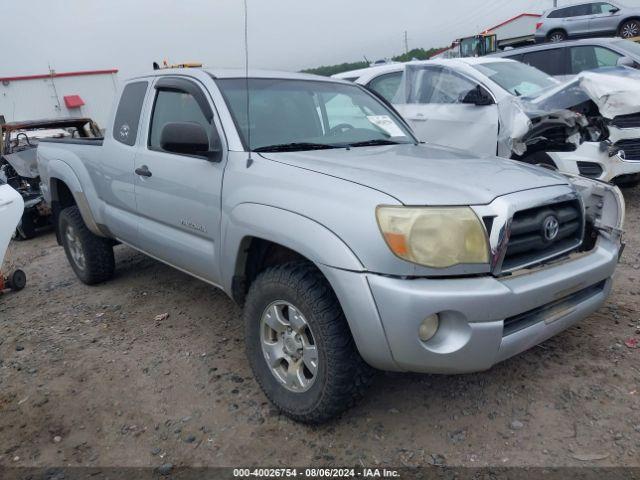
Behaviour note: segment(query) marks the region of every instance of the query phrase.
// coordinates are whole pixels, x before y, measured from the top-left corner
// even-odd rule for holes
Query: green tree
[[[324,76],[331,76],[340,73],[353,70],[361,69],[369,67],[368,63],[364,61],[358,62],[349,62],[333,65],[323,66],[302,70],[303,73],[314,74]],[[428,59],[442,49],[433,48],[426,50],[422,48],[417,48],[403,54],[392,57],[392,61],[405,62],[413,60],[424,60]]]

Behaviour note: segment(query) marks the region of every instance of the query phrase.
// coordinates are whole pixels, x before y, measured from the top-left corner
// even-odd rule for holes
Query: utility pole
[[[405,53],[407,53],[409,52],[408,39],[408,31],[405,30],[404,33],[404,39]]]
[[[558,0],[553,0],[553,8],[557,8],[558,4]]]

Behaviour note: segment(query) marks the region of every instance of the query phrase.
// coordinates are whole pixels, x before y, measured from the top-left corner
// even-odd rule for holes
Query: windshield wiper
[[[259,147],[253,150],[256,152],[282,152],[293,151],[316,150],[326,149],[347,148],[350,146],[346,144],[329,144],[305,142],[292,142],[294,143],[279,144],[267,146]]]
[[[348,144],[352,147],[373,146],[390,145],[409,144],[413,142],[400,142],[388,139],[373,139],[371,140],[364,141],[352,143]]]

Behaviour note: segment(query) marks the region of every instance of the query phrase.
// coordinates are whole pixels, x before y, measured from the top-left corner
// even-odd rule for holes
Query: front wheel
[[[77,207],[73,206],[65,209],[60,213],[58,226],[62,242],[67,258],[78,278],[87,285],[91,285],[103,282],[110,279],[114,275],[115,265],[112,240],[97,236],[90,231],[85,224]]]
[[[636,20],[626,20],[620,27],[620,36],[625,39],[629,39],[640,36],[640,21]]]
[[[246,352],[256,379],[271,402],[285,414],[294,420],[306,423],[319,423],[329,420],[355,404],[361,397],[371,380],[373,371],[359,355],[338,300],[325,278],[312,264],[296,262],[269,268],[260,274],[250,287],[244,311]]]

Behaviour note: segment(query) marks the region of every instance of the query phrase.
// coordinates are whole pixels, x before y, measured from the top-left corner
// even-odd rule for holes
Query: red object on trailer
[[[67,108],[78,108],[84,105],[85,105],[85,103],[82,98],[78,95],[68,95],[63,97],[64,99],[65,104]]]

